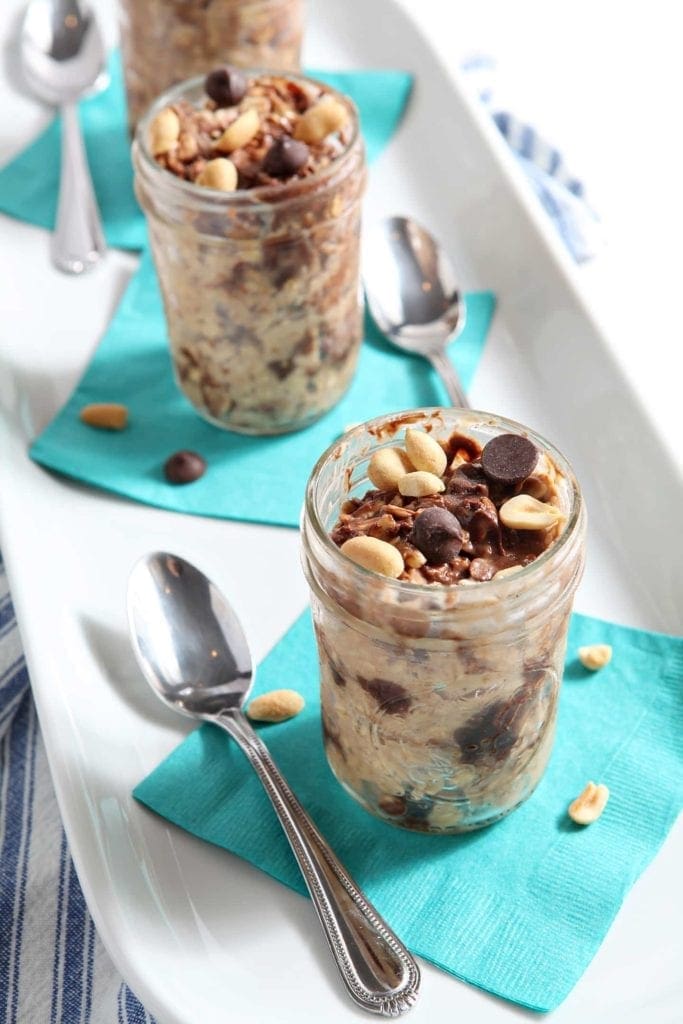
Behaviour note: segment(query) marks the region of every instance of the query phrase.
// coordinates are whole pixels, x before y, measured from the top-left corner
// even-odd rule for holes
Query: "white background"
[[[683,33],[680,28],[681,5],[670,0],[616,3],[575,0],[571,3],[554,0],[398,0],[417,14],[438,52],[452,66],[473,52],[488,54],[498,60],[500,96],[509,96],[511,110],[534,126],[563,153],[573,173],[584,181],[591,204],[601,215],[606,242],[599,256],[582,268],[581,275],[594,309],[618,347],[625,369],[649,408],[656,410],[668,434],[683,442],[681,403],[680,351],[683,341],[679,300],[681,292],[683,213],[683,167],[681,137],[681,104],[683,97]]]

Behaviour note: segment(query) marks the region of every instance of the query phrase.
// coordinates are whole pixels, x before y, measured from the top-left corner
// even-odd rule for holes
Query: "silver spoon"
[[[128,586],[128,614],[133,647],[147,681],[162,701],[180,713],[210,722],[224,729],[239,745],[259,777],[279,819],[302,872],[340,973],[353,1000],[368,1011],[394,1017],[410,1008],[417,998],[420,976],[416,962],[352,880],[295,797],[242,710],[255,677],[247,641],[235,613],[217,587],[193,565],[175,555],[159,551],[146,556],[133,567]]]
[[[52,239],[52,261],[61,271],[79,274],[95,265],[106,250],[100,219],[82,139],[76,104],[79,98],[91,91],[96,91],[106,84],[106,61],[104,44],[94,15],[76,0],[32,0],[26,11],[20,35],[20,50],[22,71],[27,84],[39,99],[60,107],[62,118],[62,148],[60,189],[56,224]]]
[[[392,343],[403,350],[420,355],[429,360],[442,379],[450,400],[455,407],[470,408],[456,371],[447,354],[446,347],[461,331],[465,322],[465,306],[450,262],[433,237],[415,221],[408,218],[395,216],[381,222],[366,232],[363,241],[363,279],[370,312],[380,329]]]

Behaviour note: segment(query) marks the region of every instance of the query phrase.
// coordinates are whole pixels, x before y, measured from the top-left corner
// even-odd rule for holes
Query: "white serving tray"
[[[181,516],[129,503],[65,482],[28,461],[27,445],[66,399],[114,309],[136,260],[114,251],[88,279],[70,280],[50,268],[45,233],[2,218],[1,224],[0,327],[0,534],[59,804],[82,885],[100,935],[122,974],[161,1024],[205,1024],[368,1020],[345,996],[309,903],[232,856],[168,826],[132,802],[130,791],[180,740],[190,726],[163,708],[144,685],[128,645],[124,603],[127,575],[134,561],[149,549],[166,548],[193,560],[219,583],[235,606],[260,660],[294,620],[307,601],[295,531]],[[570,457],[584,486],[590,513],[589,566],[577,600],[579,610],[633,625],[679,633],[683,588],[682,546],[655,559],[648,536],[678,536],[683,489],[674,459],[635,396],[580,296],[573,269],[498,134],[452,72],[442,67],[415,22],[392,0],[318,0],[312,7],[306,58],[310,67],[406,67],[418,76],[410,110],[399,134],[373,169],[366,210],[368,219],[390,212],[411,212],[439,234],[456,262],[466,288],[494,288],[500,307],[472,392],[474,405],[520,419],[552,439]],[[679,827],[633,891],[585,977],[552,1019],[560,1024],[672,1024],[683,1005],[679,916],[671,913],[671,895],[679,891],[683,831]],[[532,1016],[424,964],[421,999],[409,1018],[416,1023],[456,1019],[475,1024],[497,1024]],[[10,138],[2,144],[2,160],[31,136],[43,116],[4,79],[0,87]]]

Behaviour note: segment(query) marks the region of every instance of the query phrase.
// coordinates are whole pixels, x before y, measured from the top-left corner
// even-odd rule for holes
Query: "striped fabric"
[[[154,1024],[153,1020],[118,975],[99,940],[76,876],[55,800],[2,561],[0,555],[0,1024]]]
[[[487,106],[496,125],[520,163],[534,191],[559,233],[562,240],[577,263],[584,262],[594,256],[604,241],[599,220],[586,201],[582,182],[572,174],[560,152],[541,137],[534,128],[507,110],[504,99],[493,90],[497,82],[494,62],[489,56],[476,55],[468,58],[462,65],[466,78],[483,103]]]

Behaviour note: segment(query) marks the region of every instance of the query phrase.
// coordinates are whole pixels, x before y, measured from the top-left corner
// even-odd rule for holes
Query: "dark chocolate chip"
[[[415,799],[408,792],[406,803],[405,817],[413,823],[418,822],[424,822],[427,818],[434,806],[434,802],[430,799],[426,797]]]
[[[164,464],[164,473],[168,481],[175,484],[184,484],[192,482],[200,478],[204,473],[207,465],[202,456],[195,452],[187,450],[182,450],[173,454]]]
[[[430,564],[435,564],[448,562],[457,557],[460,552],[464,537],[462,526],[456,517],[445,508],[433,507],[426,509],[417,516],[409,539],[422,553]]]
[[[225,66],[214,69],[206,78],[204,86],[206,94],[220,107],[227,107],[236,105],[245,95],[248,86],[245,77],[235,69]]]
[[[276,140],[266,154],[263,161],[262,168],[265,173],[273,177],[282,178],[288,177],[294,174],[307,163],[309,155],[309,150],[306,144],[287,136],[283,136]]]
[[[481,460],[482,467],[487,477],[496,482],[509,485],[520,483],[528,477],[533,470],[538,457],[538,452],[535,446],[528,438],[515,434],[501,434],[487,443],[483,450]]]
[[[524,683],[507,701],[499,701],[486,705],[467,720],[464,725],[454,731],[453,737],[460,750],[460,756],[463,763],[476,764],[489,759],[496,761],[504,760],[513,746],[517,743],[521,729],[530,710],[537,709],[540,681]],[[541,742],[542,730],[539,730],[537,742]]]
[[[457,498],[453,498],[450,504],[453,513],[462,525],[469,533],[472,541],[477,542],[484,540],[493,532],[498,537],[499,527],[498,515],[495,505],[488,497],[477,495],[465,495]]]
[[[381,712],[388,714],[405,715],[408,711],[412,702],[410,696],[405,688],[399,684],[392,681],[379,678],[367,679],[359,677],[359,682],[363,690],[371,695],[376,701]]]
[[[489,494],[487,479],[480,465],[465,464],[457,469],[448,482],[446,491],[450,494],[476,494],[485,496]]]
[[[404,815],[406,810],[406,799],[402,796],[383,796],[378,802],[379,807],[387,816],[395,817]]]
[[[295,366],[294,359],[290,358],[286,360],[277,360],[271,361],[266,364],[267,368],[276,376],[278,380],[285,380],[294,370]]]

